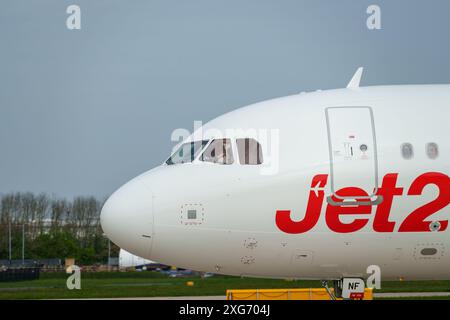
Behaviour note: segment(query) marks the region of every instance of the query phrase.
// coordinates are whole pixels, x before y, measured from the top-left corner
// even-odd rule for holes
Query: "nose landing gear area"
[[[333,282],[334,286],[334,290],[332,293],[329,289],[326,281],[323,281],[322,284],[326,289],[332,299],[335,300],[341,298],[345,300],[364,300],[366,297],[366,292],[364,280],[360,278],[344,278]],[[367,299],[372,300],[373,299],[372,294],[372,289],[367,289],[367,292],[370,292],[370,297],[367,297]]]
[[[227,290],[226,295],[226,300],[373,300],[373,290],[370,288],[365,288],[364,280],[360,278],[344,278],[342,279],[333,281],[334,288],[330,289],[326,280],[322,281],[322,288],[284,289],[263,289],[241,290]]]

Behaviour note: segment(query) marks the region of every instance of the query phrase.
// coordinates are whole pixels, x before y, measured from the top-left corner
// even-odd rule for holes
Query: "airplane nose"
[[[153,225],[152,194],[148,187],[137,178],[127,183],[116,191],[108,198],[103,207],[100,215],[102,229],[109,239],[122,248],[136,255],[146,258],[150,258],[150,252],[153,233]]]

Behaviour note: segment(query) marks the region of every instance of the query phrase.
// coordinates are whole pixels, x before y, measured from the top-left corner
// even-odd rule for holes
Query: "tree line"
[[[73,257],[81,264],[106,263],[108,258],[108,240],[103,234],[100,223],[100,213],[104,200],[101,201],[91,196],[79,196],[70,201],[63,198],[59,198],[42,193],[37,195],[30,192],[18,192],[1,195],[0,208],[0,259],[9,259],[9,234],[11,229],[11,251],[12,259],[22,259],[22,241],[25,241],[25,259],[46,259],[55,258],[64,259],[68,257]],[[119,248],[111,243],[111,256],[117,256]]]

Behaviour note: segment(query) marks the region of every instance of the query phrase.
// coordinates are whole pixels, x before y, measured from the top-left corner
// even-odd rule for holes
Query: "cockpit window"
[[[185,143],[180,146],[172,155],[166,162],[167,165],[179,164],[192,162],[203,148],[205,147],[209,140],[200,140],[202,141],[197,141]]]
[[[226,165],[228,164],[232,164],[234,160],[233,160],[231,140],[229,139],[214,139],[211,143],[206,149],[200,158],[201,161],[210,162],[218,164],[222,164]]]
[[[239,155],[239,160],[241,165],[258,165],[263,163],[263,155],[261,146],[258,141],[252,138],[245,138],[241,139],[236,139],[237,147]]]

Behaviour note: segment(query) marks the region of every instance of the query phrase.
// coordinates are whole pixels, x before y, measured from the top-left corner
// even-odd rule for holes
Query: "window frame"
[[[246,166],[260,166],[264,164],[264,154],[262,145],[256,138],[250,137],[236,137],[234,140],[236,148],[236,152],[238,156],[238,159],[239,165]],[[256,163],[245,163],[245,145],[244,148],[244,162],[241,162],[241,155],[238,140],[254,140],[259,148],[257,150]],[[249,155],[249,161],[250,159],[250,153]]]
[[[211,143],[212,139],[199,139],[201,140],[196,140],[186,141],[181,143],[176,147],[174,152],[172,152],[168,158],[164,161],[164,164],[168,166],[194,163],[203,152],[207,146]],[[179,150],[183,145],[188,144],[196,143],[197,142],[201,142],[202,144],[201,149],[200,147],[196,154],[194,154],[194,158],[190,160],[192,161],[186,162],[177,162],[175,163],[171,161],[173,163],[168,163],[168,162]],[[203,142],[207,141],[206,142],[206,143]]]
[[[408,142],[403,142],[400,147],[400,151],[401,157],[405,160],[411,160],[413,159],[415,155],[414,146],[412,143]],[[406,157],[404,152],[406,147],[410,147],[410,149],[411,153],[410,153],[409,157]]]
[[[425,147],[425,151],[427,158],[431,160],[435,160],[439,158],[440,154],[440,148],[438,143],[434,142],[428,142]],[[436,151],[436,154],[432,155],[430,152],[430,148],[433,147],[434,147]]]
[[[233,144],[233,138],[226,137],[223,137],[219,138],[211,138],[208,143],[204,148],[201,153],[198,154],[196,161],[203,163],[207,163],[215,165],[218,164],[218,165],[227,166],[235,165],[237,163],[235,160],[235,156],[236,152],[235,147]],[[229,163],[224,163],[202,160],[203,156],[208,149],[216,140],[228,140],[229,142],[230,148],[229,148],[231,155],[231,162]]]

